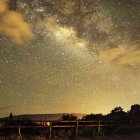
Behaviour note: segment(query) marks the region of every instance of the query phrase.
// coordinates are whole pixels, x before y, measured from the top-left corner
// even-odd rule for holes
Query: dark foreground
[[[51,127],[43,128],[44,127],[36,128],[21,128],[20,130],[20,134],[17,128],[1,128],[0,131],[0,140],[140,140],[140,124],[128,124],[126,125],[109,126],[105,127],[105,126],[100,128],[100,131],[98,130],[99,128],[98,126],[92,127],[83,127],[78,129],[78,133],[75,133],[77,129],[75,127],[71,128],[53,128],[50,130]],[[51,136],[50,138],[50,133],[51,132]],[[77,134],[78,136],[75,135]]]
[[[92,138],[80,137],[70,137],[72,138],[68,137],[58,138],[53,138],[49,139],[44,137],[39,136],[37,137],[31,137],[30,139],[26,138],[21,139],[24,140],[140,140],[140,134],[135,134],[137,135],[127,135],[119,136],[121,135],[107,136],[96,136]],[[0,137],[0,140],[19,140],[17,137],[13,136],[9,137],[5,138],[7,137],[3,138],[5,137]]]
[[[16,135],[4,136],[0,136],[0,140],[140,140],[140,129],[129,129],[128,131],[128,127],[126,130],[126,128],[124,129],[118,129],[118,131],[116,131],[116,134],[112,134],[107,136],[89,136],[91,137],[87,136],[89,137],[85,136],[76,136],[78,137],[74,136],[54,136],[51,138],[49,138],[45,136],[31,136],[29,135],[25,137],[21,137],[23,138],[21,139]]]

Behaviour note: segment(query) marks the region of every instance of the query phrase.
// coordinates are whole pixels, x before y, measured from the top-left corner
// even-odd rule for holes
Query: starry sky
[[[11,111],[14,114],[70,113],[101,113],[105,114],[110,112],[110,110],[117,106],[121,106],[125,110],[129,110],[131,105],[140,103],[140,18],[140,0],[53,0],[23,0],[25,1],[16,0],[15,4],[13,0],[0,0],[0,116],[7,116]]]

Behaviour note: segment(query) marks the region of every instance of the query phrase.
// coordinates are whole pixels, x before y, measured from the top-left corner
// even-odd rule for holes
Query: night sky
[[[140,0],[23,0],[25,1],[17,0],[16,6],[8,1],[0,0],[0,116],[8,116],[11,111],[13,114],[60,113],[101,113],[105,114],[110,112],[110,110],[117,106],[121,106],[125,110],[129,110],[132,104],[140,104]]]

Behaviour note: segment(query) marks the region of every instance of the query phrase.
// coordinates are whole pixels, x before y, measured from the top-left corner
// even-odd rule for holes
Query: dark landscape
[[[140,139],[140,105],[136,104],[132,105],[130,110],[126,112],[120,107],[117,107],[113,109],[110,113],[106,115],[100,114],[95,114],[85,115],[85,116],[81,114],[47,114],[21,115],[15,116],[14,117],[12,113],[10,113],[9,117],[3,118],[1,118],[0,123],[0,138],[4,140],[5,139],[13,140],[16,139],[35,139],[40,140],[49,139],[80,140],[134,140],[138,140],[139,137]]]

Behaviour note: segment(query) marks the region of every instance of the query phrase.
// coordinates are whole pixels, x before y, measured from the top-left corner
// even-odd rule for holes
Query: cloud
[[[5,110],[10,108],[14,105],[8,105],[10,106],[6,106],[0,107],[0,111],[3,110]]]
[[[21,44],[28,40],[31,40],[33,38],[33,34],[31,28],[28,23],[27,24],[20,13],[8,10],[6,3],[5,4],[4,0],[0,0],[0,34],[5,35],[9,37],[15,42],[18,44]]]
[[[0,0],[0,14],[5,12],[7,10],[7,6],[3,0]]]
[[[138,45],[130,45],[130,43],[127,47],[127,45],[122,47],[112,48],[107,49],[100,52],[100,56],[101,60],[108,62],[109,62],[120,65],[129,66],[127,65],[132,66],[139,65],[140,63],[140,50]]]

